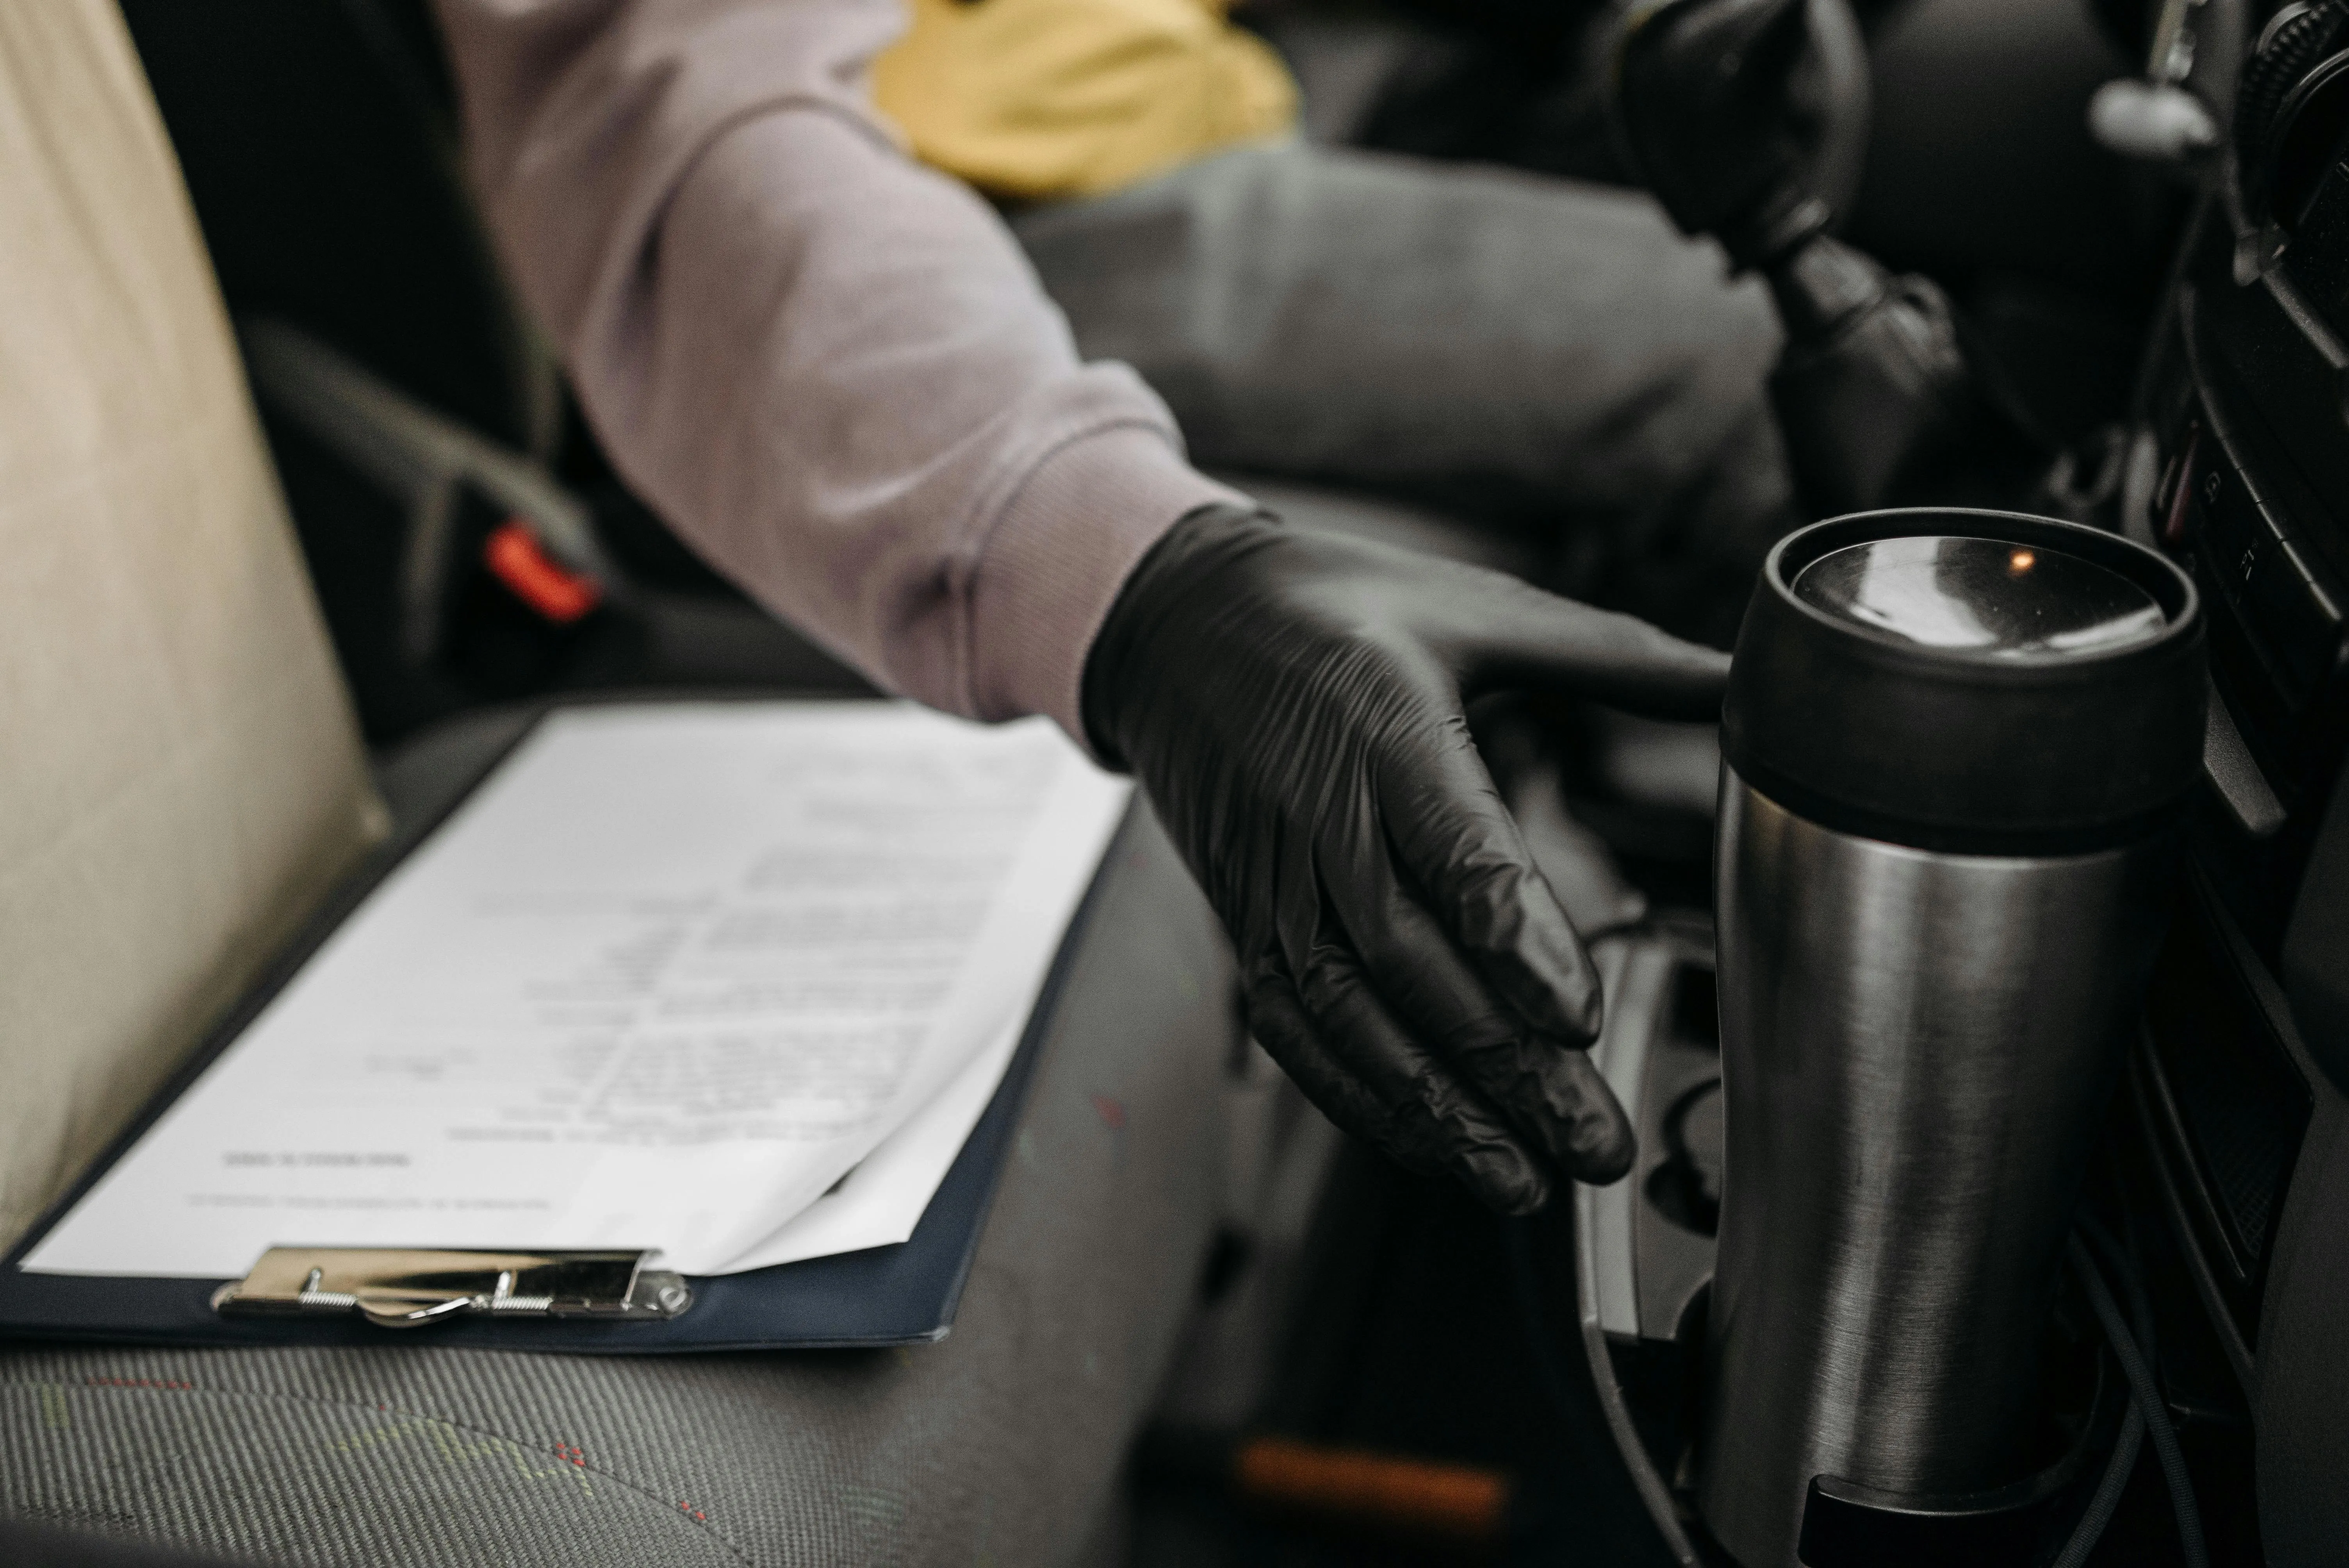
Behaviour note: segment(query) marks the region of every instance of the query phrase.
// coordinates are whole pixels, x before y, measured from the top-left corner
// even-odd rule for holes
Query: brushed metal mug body
[[[2039,858],[1934,853],[1830,830],[1787,810],[1724,767],[1715,867],[1726,1134],[1724,1196],[1706,1346],[1706,1410],[1697,1458],[1698,1509],[1716,1538],[1746,1568],[1794,1568],[1809,1482],[1821,1474],[1903,1494],[1947,1495],[1998,1487],[2027,1473],[2039,1345],[2086,1155],[2120,1062],[2120,1042],[2154,950],[2167,837],[2101,852]]]

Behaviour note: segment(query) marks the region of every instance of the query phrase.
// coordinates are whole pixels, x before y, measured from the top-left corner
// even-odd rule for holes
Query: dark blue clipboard
[[[424,842],[536,727],[533,722],[436,812],[396,838],[337,890],[130,1127],[0,1262],[0,1338],[232,1346],[414,1344],[516,1351],[606,1355],[882,1346],[937,1341],[950,1327],[1054,1011],[1102,888],[1099,870],[1065,933],[1004,1078],[905,1243],[734,1274],[691,1278],[696,1303],[683,1315],[667,1321],[621,1323],[555,1318],[459,1319],[427,1328],[387,1331],[352,1318],[225,1317],[212,1310],[210,1296],[222,1280],[53,1274],[24,1272],[20,1261],[230,1044],[398,864]]]

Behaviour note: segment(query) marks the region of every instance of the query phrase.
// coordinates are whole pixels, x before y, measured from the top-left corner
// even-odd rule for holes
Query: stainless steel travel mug
[[[2041,1337],[2087,1152],[2099,1127],[2158,936],[2177,818],[2199,779],[2206,691],[2202,621],[2191,581],[2158,553],[2089,528],[2006,513],[1916,510],[1848,516],[1796,531],[1770,555],[1741,634],[1726,700],[1715,872],[1727,1153],[1697,1459],[1698,1510],[1717,1540],[1746,1568],[1795,1568],[1814,1480],[1898,1497],[1946,1497],[2003,1486],[2025,1474]]]

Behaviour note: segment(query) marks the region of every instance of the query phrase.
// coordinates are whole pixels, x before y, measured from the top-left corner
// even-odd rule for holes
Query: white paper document
[[[1017,1049],[1022,1028],[1017,1024],[1006,1028],[939,1093],[830,1189],[766,1239],[732,1262],[730,1272],[765,1267],[907,1240],[959,1151],[993,1098]]]
[[[654,1247],[686,1274],[726,1273],[905,1239],[999,1082],[1052,957],[1123,810],[1129,785],[1100,772],[1044,720],[983,727],[900,704],[710,703],[571,709],[547,718],[436,833],[387,878],[254,1021],[25,1260],[33,1271],[209,1277],[242,1275],[268,1246]]]

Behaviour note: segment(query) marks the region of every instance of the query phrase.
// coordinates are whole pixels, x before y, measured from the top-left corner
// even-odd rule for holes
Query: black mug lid
[[[1805,565],[1790,584],[1795,599],[1828,615],[1915,645],[1971,651],[2003,659],[2065,658],[2153,639],[2168,621],[2151,593],[2119,573],[2065,552],[1968,535],[1898,536],[1845,545]]]
[[[1724,708],[1723,752],[1743,779],[1794,810],[1830,827],[1919,847],[1982,853],[2072,852],[2126,841],[2147,831],[2177,807],[2199,779],[2206,688],[2202,617],[2191,580],[2160,554],[2096,529],[2021,514],[1948,508],[1862,513],[1812,525],[1784,539],[1767,559],[1741,632]]]

